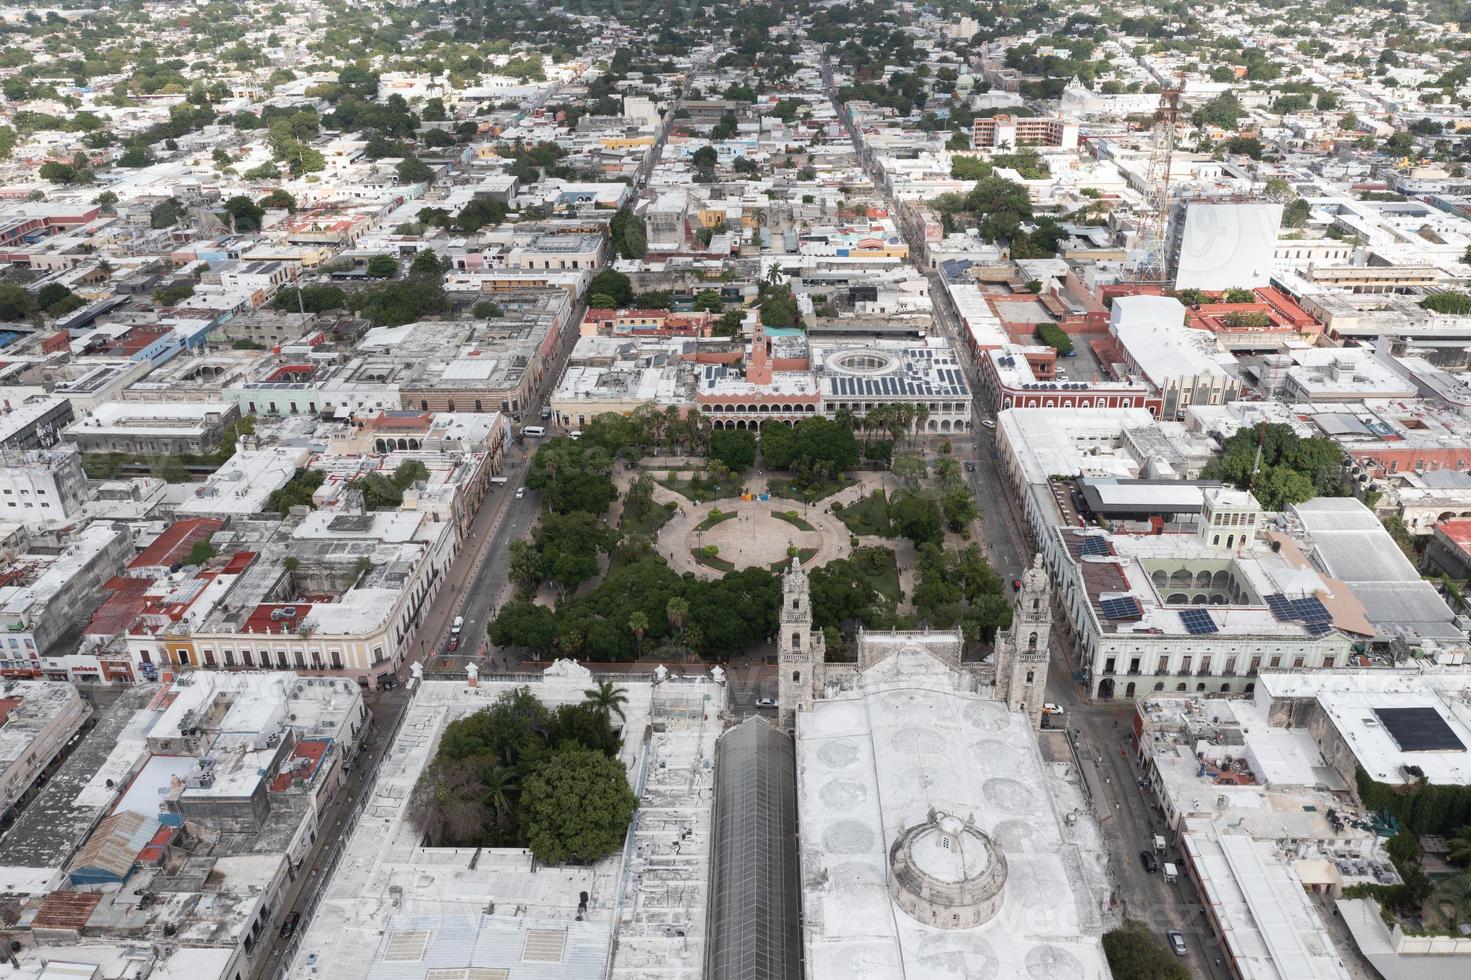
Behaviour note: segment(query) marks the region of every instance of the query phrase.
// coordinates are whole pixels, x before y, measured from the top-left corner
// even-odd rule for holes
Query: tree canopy
[[[1222,480],[1243,489],[1252,488],[1252,476],[1259,438],[1262,450],[1260,466],[1256,474],[1254,493],[1264,509],[1274,511],[1316,496],[1344,496],[1346,491],[1342,463],[1343,453],[1332,440],[1318,437],[1301,438],[1286,424],[1265,424],[1240,430],[1224,442],[1222,454],[1208,463],[1202,474],[1203,478]]]
[[[618,849],[636,804],[622,764],[615,758],[620,741],[609,725],[613,713],[601,691],[589,691],[586,701],[547,708],[525,686],[501,693],[491,706],[447,724],[435,756],[418,781],[410,799],[409,816],[430,846],[527,846],[544,863],[588,862]]]

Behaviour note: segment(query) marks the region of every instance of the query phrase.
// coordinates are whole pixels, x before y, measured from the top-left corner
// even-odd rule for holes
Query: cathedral
[[[784,575],[779,640],[779,722],[784,729],[795,730],[797,713],[810,712],[815,701],[832,692],[851,687],[870,668],[901,650],[921,650],[963,676],[976,693],[989,693],[1011,710],[1024,709],[1033,728],[1040,726],[1048,673],[1051,618],[1049,585],[1040,553],[1021,579],[1022,586],[1015,595],[1011,626],[997,633],[991,662],[963,663],[964,638],[961,631],[858,632],[856,664],[828,664],[825,659],[825,642],[822,632],[813,627],[809,578],[795,558]]]

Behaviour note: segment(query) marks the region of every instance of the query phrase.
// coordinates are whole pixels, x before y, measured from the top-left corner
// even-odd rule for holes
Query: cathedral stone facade
[[[809,577],[795,558],[784,574],[779,643],[779,722],[784,729],[795,730],[797,713],[811,710],[814,701],[828,690],[848,686],[865,671],[901,648],[920,648],[948,666],[969,676],[973,690],[989,689],[1012,710],[1023,709],[1034,726],[1040,725],[1047,681],[1051,619],[1049,582],[1039,554],[1021,579],[1022,585],[1014,599],[1012,625],[997,634],[990,663],[963,664],[964,638],[960,631],[860,632],[857,638],[857,664],[826,664],[824,635],[813,627]]]

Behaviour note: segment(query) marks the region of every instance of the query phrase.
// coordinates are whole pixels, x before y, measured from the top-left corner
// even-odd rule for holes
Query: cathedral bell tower
[[[1023,708],[1034,725],[1040,725],[1049,665],[1049,642],[1051,622],[1050,593],[1047,575],[1042,566],[1042,557],[1039,553],[1021,579],[1022,585],[1015,598],[1011,627],[997,634],[994,656],[996,692],[998,699],[1005,701],[1009,709]]]
[[[783,575],[779,635],[779,723],[784,730],[794,730],[798,710],[810,710],[816,693],[820,686],[825,654],[825,640],[822,633],[813,629],[809,579],[797,558],[793,557],[790,567]]]

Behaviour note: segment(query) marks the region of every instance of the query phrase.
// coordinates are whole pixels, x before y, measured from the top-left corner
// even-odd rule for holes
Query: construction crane
[[[1138,259],[1134,268],[1134,278],[1139,281],[1161,281],[1166,274],[1168,244],[1166,238],[1169,224],[1171,164],[1176,142],[1181,99],[1184,83],[1183,76],[1177,76],[1176,84],[1161,91],[1159,104],[1155,113],[1146,183],[1145,214],[1140,226]]]

